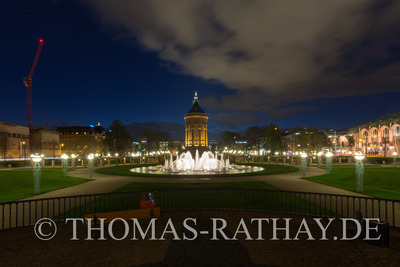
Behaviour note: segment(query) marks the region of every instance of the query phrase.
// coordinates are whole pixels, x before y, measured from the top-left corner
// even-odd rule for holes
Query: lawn
[[[17,169],[13,170],[0,170],[0,203],[3,202],[13,201],[29,197],[34,195],[33,192],[34,188],[33,181],[33,174],[32,169]],[[79,178],[73,177],[64,177],[64,175],[61,168],[56,169],[50,168],[42,168],[41,183],[41,193],[43,193],[70,186],[86,182],[89,181],[86,179]]]
[[[130,172],[130,169],[140,167],[151,166],[155,166],[155,164],[146,164],[148,165],[140,164],[142,165],[137,164],[135,165],[124,165],[102,168],[97,169],[96,172],[103,174],[114,175],[128,176],[151,177],[159,178],[168,177],[175,178],[206,177],[210,177],[210,175],[164,175],[160,174],[138,173]],[[298,167],[272,164],[271,164],[246,163],[242,165],[257,166],[264,167],[263,171],[247,173],[221,174],[210,174],[214,177],[239,177],[246,176],[263,175],[282,174],[287,173],[294,172],[298,171]]]
[[[400,200],[400,168],[375,166],[365,166],[364,179],[364,194],[381,198],[389,199]],[[345,189],[352,191],[356,191],[356,179],[355,166],[344,166],[334,165],[331,174],[329,174],[313,177],[305,178],[308,180]]]

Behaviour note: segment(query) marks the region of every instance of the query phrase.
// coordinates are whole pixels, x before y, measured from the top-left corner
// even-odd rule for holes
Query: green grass
[[[400,168],[373,166],[365,166],[364,177],[364,194],[381,198],[389,199],[400,200]],[[305,178],[308,180],[345,189],[352,191],[356,191],[356,179],[355,166],[345,166],[333,165],[331,174],[329,174],[313,177]]]
[[[151,166],[155,166],[155,164],[146,164],[148,165],[140,164],[142,165],[136,164],[138,165],[128,165],[116,166],[104,168],[100,168],[95,171],[102,174],[112,175],[131,176],[146,177],[163,178],[167,177],[176,178],[188,178],[195,177],[199,178],[204,177],[209,177],[212,175],[167,175],[144,173],[138,173],[130,172],[130,169],[140,167]],[[299,171],[297,167],[281,165],[271,164],[245,163],[243,164],[237,164],[240,165],[259,166],[264,168],[263,171],[247,173],[223,174],[212,174],[213,177],[238,177],[247,176],[264,175],[281,174]]]
[[[13,201],[29,197],[34,195],[33,192],[34,188],[33,181],[33,172],[31,168],[27,169],[3,170],[0,171],[0,202],[4,202]],[[73,177],[65,177],[61,169],[42,168],[41,183],[41,193],[43,193],[70,186],[86,182],[89,181],[86,179],[79,178]]]

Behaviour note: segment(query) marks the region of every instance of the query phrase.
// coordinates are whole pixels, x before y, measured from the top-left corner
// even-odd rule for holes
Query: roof
[[[105,132],[105,131],[104,127],[100,126],[96,126],[90,125],[92,126],[67,126],[57,127],[56,131],[59,132],[73,132],[77,131],[78,132],[83,131],[93,133],[101,133]]]
[[[27,126],[23,125],[11,124],[13,123],[0,122],[0,125],[4,126],[17,127],[21,127],[28,128]]]
[[[193,115],[201,115],[199,114],[197,113],[204,113],[202,114],[206,115],[205,111],[199,106],[199,100],[198,102],[197,92],[195,92],[195,96],[194,98],[193,105],[189,110],[186,115],[188,116]]]
[[[346,133],[347,135],[352,134],[358,133],[360,129],[373,127],[377,127],[377,128],[381,127],[385,125],[389,127],[392,122],[392,124],[396,123],[400,123],[400,113],[395,113],[391,114],[388,114],[384,116],[377,119],[360,124],[349,129]]]

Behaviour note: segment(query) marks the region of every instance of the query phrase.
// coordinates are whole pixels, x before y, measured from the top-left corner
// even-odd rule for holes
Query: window
[[[373,137],[374,139],[378,138],[378,131],[376,128],[373,132]]]
[[[399,137],[400,133],[399,125],[398,127],[397,125],[394,129],[394,135],[395,137]]]
[[[385,138],[389,137],[389,129],[387,128],[386,127],[383,131],[383,137]]]

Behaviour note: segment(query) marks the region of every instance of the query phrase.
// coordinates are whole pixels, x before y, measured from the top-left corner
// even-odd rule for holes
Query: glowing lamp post
[[[307,159],[306,161],[307,157],[307,153],[303,152],[301,153],[300,154],[302,159],[301,163],[302,167],[302,178],[305,178],[306,176],[306,169]]]
[[[396,151],[395,150],[392,154],[393,158],[393,167],[396,167],[397,165],[397,155],[398,155]]]
[[[330,174],[332,169],[332,158],[333,154],[331,152],[327,152],[325,156],[326,156],[327,173],[328,174]]]
[[[31,158],[34,163],[33,169],[34,185],[34,194],[40,194],[40,190],[41,174],[41,167],[40,163],[43,157],[43,155],[34,154],[36,155],[31,155]]]
[[[63,170],[64,176],[67,176],[68,166],[68,155],[64,154],[61,156],[62,160]]]
[[[323,153],[321,152],[319,152],[318,155],[318,165],[319,169],[321,166],[322,158],[321,157]]]
[[[88,158],[89,162],[89,175],[90,179],[92,179],[93,173],[93,164],[94,154],[89,154]]]
[[[74,154],[71,154],[71,159],[72,169],[75,170],[76,168],[76,157],[78,157]]]
[[[356,164],[356,170],[357,188],[357,192],[363,192],[363,181],[364,167],[362,161],[364,158],[364,156],[362,152],[361,151],[357,151],[355,154]]]

